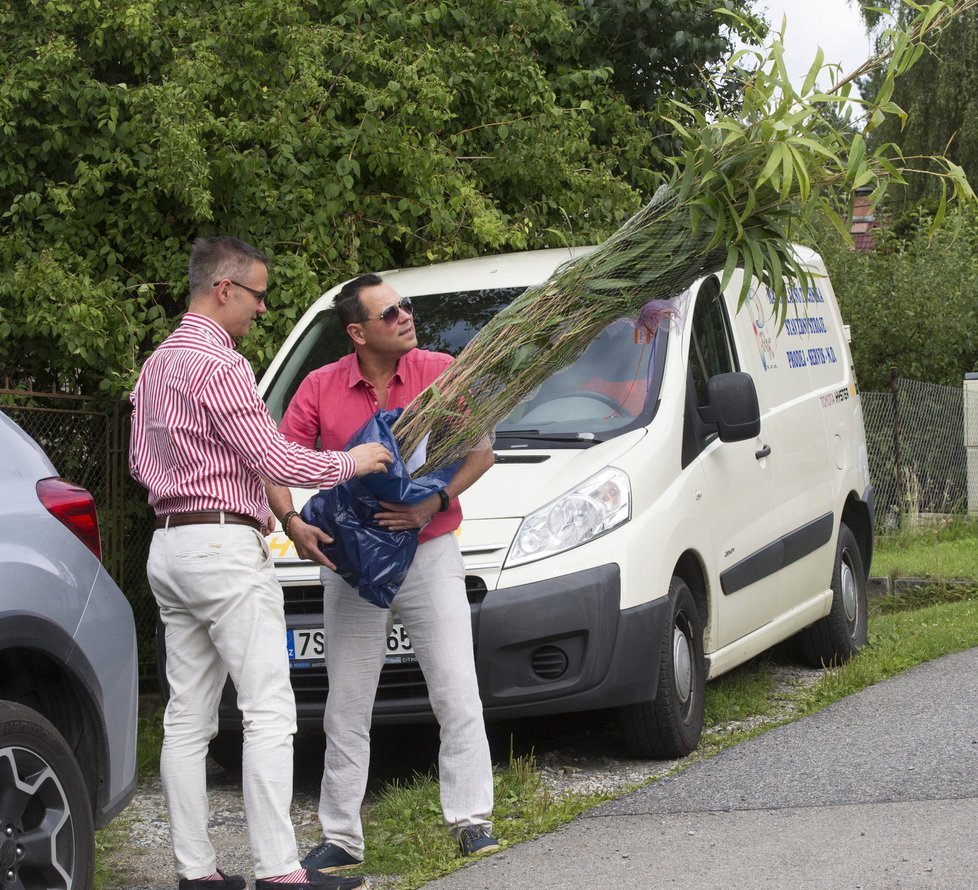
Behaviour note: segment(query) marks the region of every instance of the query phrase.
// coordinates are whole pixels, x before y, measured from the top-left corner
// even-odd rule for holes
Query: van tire
[[[801,632],[799,636],[804,660],[813,667],[829,666],[844,663],[858,653],[867,640],[867,603],[866,580],[862,555],[855,537],[846,524],[841,523],[832,582],[833,599],[830,613]]]
[[[208,752],[211,758],[226,771],[234,775],[242,773],[243,734],[241,729],[233,729],[231,730],[221,730],[210,740]]]
[[[705,709],[705,665],[703,653],[703,619],[689,588],[683,579],[673,576],[669,590],[669,618],[658,646],[659,670],[655,699],[620,708],[619,715],[622,738],[630,754],[643,759],[674,759],[686,756],[696,748],[702,731]]]
[[[87,890],[92,887],[94,863],[94,829],[92,808],[80,766],[61,734],[46,718],[32,709],[16,702],[0,701],[0,785],[4,790],[0,804],[4,860],[4,887],[9,883],[16,887],[64,886],[61,874],[54,874],[57,867],[67,878],[67,886]]]

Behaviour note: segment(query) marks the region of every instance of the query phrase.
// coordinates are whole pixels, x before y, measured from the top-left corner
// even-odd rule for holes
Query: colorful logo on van
[[[766,371],[777,367],[772,336],[765,328],[766,323],[770,320],[765,318],[765,308],[759,297],[759,290],[755,289],[750,294],[746,304],[751,319],[754,335],[763,369]]]

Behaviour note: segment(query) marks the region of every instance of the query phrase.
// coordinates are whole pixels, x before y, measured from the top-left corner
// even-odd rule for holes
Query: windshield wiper
[[[496,439],[507,439],[524,438],[539,439],[543,441],[557,441],[580,442],[590,445],[599,443],[603,440],[598,438],[592,433],[588,432],[576,433],[542,433],[537,429],[516,429],[514,430],[506,430],[496,433]]]

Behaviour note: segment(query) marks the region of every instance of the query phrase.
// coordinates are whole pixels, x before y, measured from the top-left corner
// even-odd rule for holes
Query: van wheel
[[[0,707],[0,819],[1,884],[6,887],[92,888],[94,860],[94,828],[92,811],[81,770],[66,742],[52,724],[36,711],[17,703],[2,701]]]
[[[799,634],[804,660],[814,667],[843,663],[858,653],[867,640],[867,604],[866,581],[861,552],[853,532],[843,522],[840,527],[838,547],[832,581],[833,600],[830,613]]]
[[[705,669],[703,653],[703,621],[692,594],[685,581],[673,576],[669,591],[669,618],[658,646],[659,671],[656,695],[653,700],[621,708],[619,714],[623,740],[632,755],[645,759],[673,759],[685,756],[696,748],[703,726],[705,707]]]
[[[208,752],[211,758],[220,766],[227,771],[233,774],[241,774],[242,766],[243,739],[242,730],[221,730],[210,740]]]

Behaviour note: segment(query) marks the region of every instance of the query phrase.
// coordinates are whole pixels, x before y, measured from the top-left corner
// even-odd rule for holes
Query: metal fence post
[[[894,466],[894,486],[897,521],[898,525],[902,525],[902,515],[904,507],[904,502],[902,484],[902,473],[900,445],[899,381],[897,366],[890,367],[890,383],[892,406],[893,428]]]
[[[970,515],[978,514],[978,373],[968,372],[964,374],[963,393],[963,411],[964,445],[966,450],[967,510]]]

